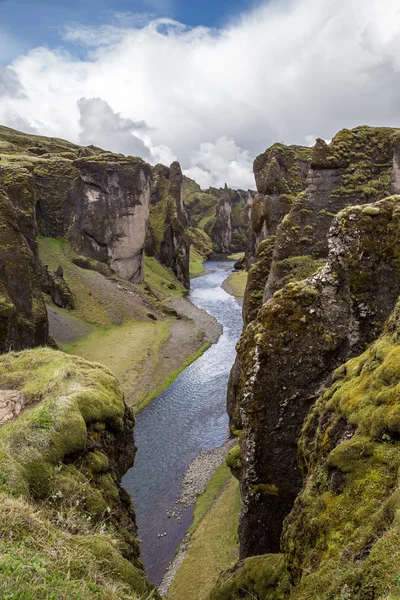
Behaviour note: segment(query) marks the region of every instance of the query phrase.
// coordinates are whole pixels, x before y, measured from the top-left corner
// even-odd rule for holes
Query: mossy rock
[[[240,563],[232,570],[227,572],[222,576],[209,596],[209,600],[236,600],[247,598],[257,600],[284,600],[289,598],[290,585],[289,584],[289,575],[285,568],[285,560],[282,554],[272,554],[261,556],[251,557]]]

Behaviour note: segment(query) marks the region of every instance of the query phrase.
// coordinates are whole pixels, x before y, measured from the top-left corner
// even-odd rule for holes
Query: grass
[[[238,520],[241,503],[238,480],[230,478],[229,482],[218,500],[201,520],[192,535],[192,543],[175,577],[168,594],[168,600],[206,600],[221,571],[228,569],[238,560],[238,540],[237,536]],[[204,500],[197,503],[198,509],[198,519],[213,497],[212,488],[218,489],[221,484],[222,473],[220,473],[206,491]]]
[[[127,401],[132,405],[137,406],[137,389],[144,371],[146,361],[151,357],[153,367],[155,370],[160,358],[160,348],[167,340],[169,336],[169,321],[145,322],[132,321],[120,326],[115,326],[105,329],[95,331],[85,338],[71,344],[66,344],[61,348],[69,354],[77,355],[87,360],[102,364],[109,368],[118,378],[124,390]]]
[[[107,309],[107,305],[101,297],[95,293],[88,281],[89,277],[93,278],[94,273],[81,269],[73,264],[71,260],[72,256],[71,250],[67,241],[65,240],[50,238],[39,238],[39,253],[42,264],[47,265],[50,269],[55,270],[61,265],[63,268],[65,281],[67,282],[75,298],[76,304],[76,308],[73,314],[78,318],[90,324],[102,327],[107,327],[113,324]]]
[[[227,291],[232,295],[236,297],[243,298],[246,287],[248,275],[248,271],[239,271],[233,273],[228,277],[226,281],[227,287]]]
[[[191,278],[201,276],[205,271],[203,264],[205,259],[196,249],[192,244],[190,251],[190,255],[189,272]]]
[[[21,389],[30,405],[15,421],[0,427],[0,582],[0,597],[9,600],[71,600],[107,600],[149,598],[149,588],[138,560],[138,542],[134,536],[126,536],[126,528],[133,527],[133,513],[125,510],[123,527],[118,526],[122,507],[117,484],[111,473],[110,459],[126,451],[128,460],[133,459],[134,447],[126,447],[123,436],[130,435],[134,417],[123,401],[123,392],[116,378],[105,368],[48,348],[38,348],[18,353],[9,353],[0,357],[0,385],[7,389]],[[89,448],[95,439],[96,451],[88,452]]]
[[[230,470],[225,462],[219,466],[213,474],[205,489],[204,493],[200,496],[196,502],[194,510],[193,522],[189,528],[187,533],[194,533],[200,523],[219,497],[231,478]]]
[[[171,270],[164,266],[154,257],[145,256],[144,263],[144,280],[157,294],[164,302],[171,297],[183,295],[185,291],[183,286],[178,282]]]
[[[245,256],[245,252],[237,252],[239,253],[232,254],[227,257],[227,260],[236,261],[240,260],[241,259]]]
[[[137,408],[137,412],[140,412],[142,410],[163,391],[171,385],[184,369],[194,362],[209,348],[211,344],[207,342],[193,355],[189,357],[183,362],[181,366],[170,374],[163,382],[160,386],[155,389],[153,393],[147,394],[143,394],[138,398],[136,402]]]

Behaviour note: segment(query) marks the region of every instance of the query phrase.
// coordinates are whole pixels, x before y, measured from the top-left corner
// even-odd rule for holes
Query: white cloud
[[[221,137],[214,143],[202,143],[199,150],[192,152],[191,157],[191,166],[184,171],[185,175],[197,181],[202,188],[215,187],[223,187],[227,182],[231,187],[247,189],[254,186],[254,180],[252,174],[252,160],[248,151],[244,151],[235,144],[234,140],[226,137]]]
[[[145,121],[151,129],[145,132],[133,129],[107,137],[94,121],[85,133],[95,144],[107,146],[108,139],[122,151],[128,141],[142,140],[149,160],[153,162],[178,157],[184,169],[206,182],[215,181],[248,187],[251,158],[274,142],[303,143],[311,133],[328,140],[339,129],[363,124],[400,126],[400,13],[398,0],[284,0],[267,3],[219,31],[202,27],[190,28],[169,19],[158,19],[145,24],[121,18],[119,24],[99,29],[76,27],[67,31],[67,40],[86,44],[89,54],[85,60],[78,60],[61,51],[37,48],[13,61],[12,65],[27,97],[0,99],[0,122],[10,124],[10,117],[22,119],[46,135],[58,135],[79,143],[82,133],[78,101],[82,98],[103,100],[119,119],[135,122]]]

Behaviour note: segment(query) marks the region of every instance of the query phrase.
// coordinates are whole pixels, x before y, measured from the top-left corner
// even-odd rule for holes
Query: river
[[[175,381],[138,415],[135,430],[135,442],[138,448],[134,466],[125,476],[122,483],[132,496],[136,511],[139,536],[141,540],[141,554],[149,580],[156,585],[160,583],[165,572],[192,521],[193,506],[179,511],[179,519],[167,515],[176,509],[175,504],[181,493],[183,477],[191,461],[201,453],[222,446],[229,437],[228,418],[226,411],[226,392],[229,373],[235,358],[235,346],[242,329],[241,309],[236,300],[222,289],[221,285],[232,270],[233,262],[206,262],[205,267],[210,273],[191,281],[190,301],[197,306],[206,310],[222,324],[223,332],[217,343],[210,347],[202,356],[183,371]]]

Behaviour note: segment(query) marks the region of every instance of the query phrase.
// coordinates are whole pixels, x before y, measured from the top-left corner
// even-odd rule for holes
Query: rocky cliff
[[[178,279],[187,289],[190,287],[189,266],[190,240],[187,233],[188,221],[183,199],[183,176],[179,163],[175,162],[168,168],[162,165],[158,165],[153,169],[154,185],[151,197],[151,203],[149,225],[146,241],[146,253],[150,256],[156,256],[165,266],[170,267]]]
[[[319,396],[307,416],[300,435],[298,457],[304,481],[302,489],[284,523],[281,554],[268,554],[247,558],[221,578],[210,596],[210,600],[234,600],[248,596],[257,600],[298,600],[320,598],[326,600],[340,600],[394,599],[398,597],[399,531],[398,519],[399,503],[399,411],[398,390],[400,383],[399,354],[399,308],[397,304],[380,337],[363,353],[347,362],[332,374],[332,384]]]
[[[226,254],[243,251],[247,247],[251,210],[255,195],[254,191],[234,190],[225,185],[222,189],[212,188],[203,191],[193,180],[185,177],[184,190],[184,200],[192,229],[206,233],[210,240],[209,253]],[[197,248],[196,231],[192,231],[193,242]]]
[[[329,386],[334,369],[351,357],[356,356],[379,336],[399,296],[399,198],[395,196],[374,202],[398,190],[398,130],[363,128],[340,132],[329,146],[319,140],[313,151],[308,171],[304,160],[298,170],[304,190],[292,199],[289,211],[280,211],[282,222],[267,228],[268,220],[263,217],[263,240],[258,243],[258,257],[250,271],[244,306],[246,327],[238,346],[238,358],[231,374],[228,401],[232,429],[240,434],[240,452],[234,471],[239,476],[243,501],[239,532],[241,557],[279,552],[283,522],[291,510],[302,487],[302,475],[296,458],[297,444],[304,421],[324,386]],[[287,169],[278,169],[276,155],[271,152],[271,169],[266,159],[263,172],[270,173],[270,193],[275,189],[281,199]],[[259,158],[255,164],[257,171],[260,163]]]

